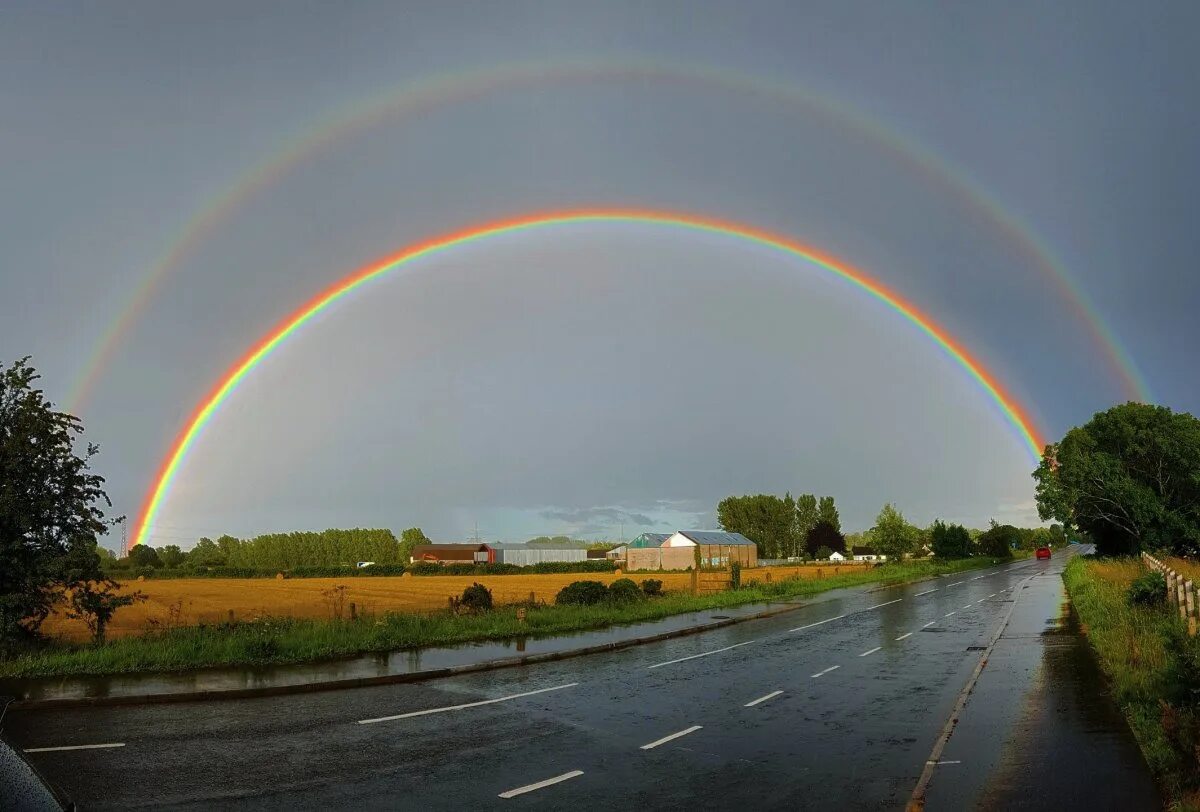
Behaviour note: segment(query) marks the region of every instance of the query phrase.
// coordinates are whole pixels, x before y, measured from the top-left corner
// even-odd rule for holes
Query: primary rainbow
[[[739,223],[677,212],[630,209],[599,209],[537,213],[471,227],[418,243],[350,274],[309,300],[277,325],[232,366],[193,413],[174,442],[144,500],[131,543],[144,543],[182,462],[208,422],[241,381],[288,338],[325,309],[368,282],[419,259],[494,236],[561,225],[594,222],[643,223],[729,236],[772,248],[815,264],[885,303],[931,338],[978,383],[1016,430],[1034,461],[1040,457],[1042,444],[1028,415],[959,343],[945,333],[913,305],[866,274],[793,239]]]

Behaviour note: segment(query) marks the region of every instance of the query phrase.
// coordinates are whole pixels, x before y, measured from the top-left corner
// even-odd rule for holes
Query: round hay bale
[[[139,575],[137,579],[138,582],[144,582],[146,579],[144,575]]]
[[[275,575],[276,580],[281,580],[285,579],[285,576],[283,572],[278,572],[276,576]]]

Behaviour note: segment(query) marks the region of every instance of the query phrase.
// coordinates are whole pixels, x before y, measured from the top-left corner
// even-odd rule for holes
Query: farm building
[[[486,545],[469,543],[457,544],[434,544],[418,545],[414,547],[409,562],[458,563],[478,563],[487,561]]]
[[[886,561],[887,556],[879,554],[872,548],[867,546],[853,546],[851,553],[854,561]]]
[[[532,547],[522,544],[488,543],[480,546],[487,552],[485,560],[489,563],[499,563],[523,566],[546,562],[579,562],[586,561],[588,557],[586,549],[580,547],[574,548],[558,548]]]
[[[622,544],[604,553],[605,557],[609,560],[619,561],[625,558],[629,545],[627,544]]]
[[[697,531],[687,530],[668,535],[660,534],[644,534],[630,543],[627,553],[627,566],[630,570],[653,569],[686,569],[695,566],[697,547],[699,551],[702,566],[723,566],[732,561],[739,561],[743,566],[752,567],[757,565],[757,546],[742,534],[708,531]]]
[[[846,556],[840,552],[835,551],[829,556],[828,560],[832,562],[843,562],[846,560]]]

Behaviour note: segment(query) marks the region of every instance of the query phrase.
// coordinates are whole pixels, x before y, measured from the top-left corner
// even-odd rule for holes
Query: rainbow
[[[690,84],[817,114],[827,122],[864,137],[935,182],[991,226],[1052,281],[1058,295],[1073,306],[1073,313],[1105,355],[1125,398],[1152,402],[1150,390],[1134,363],[1085,291],[1074,281],[1066,268],[1030,227],[1008,211],[963,169],[858,111],[825,95],[795,85],[696,65],[658,62],[585,60],[551,65],[534,62],[518,62],[434,77],[396,87],[391,86],[338,109],[282,144],[270,157],[245,172],[197,209],[143,274],[122,307],[92,347],[65,399],[66,410],[77,413],[89,398],[116,351],[165,278],[188,261],[209,236],[230,220],[240,207],[318,151],[367,128],[401,117],[410,117],[510,89],[557,82],[638,80]]]
[[[776,250],[814,264],[886,304],[929,337],[975,380],[1015,429],[1034,461],[1040,457],[1042,445],[1030,418],[968,352],[911,303],[862,272],[793,239],[739,223],[674,212],[626,209],[602,210],[598,209],[533,214],[467,228],[419,243],[353,272],[325,289],[282,320],[230,368],[195,409],[176,438],[144,500],[131,542],[144,544],[183,461],[221,405],[233,394],[239,384],[283,343],[322,312],[371,281],[421,259],[493,237],[580,223],[643,223],[733,237]]]

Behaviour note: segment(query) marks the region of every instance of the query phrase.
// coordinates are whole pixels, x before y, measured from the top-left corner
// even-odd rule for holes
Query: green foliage
[[[1156,571],[1149,571],[1132,581],[1127,592],[1127,599],[1131,605],[1154,607],[1166,605],[1166,597],[1167,583],[1163,574]]]
[[[640,587],[632,579],[626,578],[621,578],[612,582],[608,587],[609,599],[615,602],[624,603],[641,600],[645,597]]]
[[[372,561],[382,564],[403,564],[400,553],[400,543],[390,529],[354,529],[345,530],[331,529],[319,532],[298,532],[267,534],[243,541],[230,536],[223,536],[215,542],[227,566],[285,570],[301,566],[352,566],[358,561]]]
[[[644,594],[649,597],[655,597],[663,594],[663,582],[659,579],[645,579],[641,581],[641,588]]]
[[[809,531],[806,539],[805,548],[810,557],[827,559],[834,551],[846,553],[846,540],[836,526],[825,519],[821,519]],[[819,555],[821,548],[830,551],[823,556]]]
[[[887,503],[881,510],[877,517],[875,525],[870,532],[873,547],[877,553],[887,555],[889,560],[902,561],[905,554],[911,553],[916,547],[918,539],[917,529],[908,523],[901,512],[892,504]]]
[[[813,558],[816,560],[828,560],[833,555],[834,550],[826,546],[821,546],[813,553]]]
[[[800,548],[791,555],[797,555],[802,552],[803,544],[808,534],[815,526],[820,518],[820,510],[817,498],[812,494],[800,494],[795,501],[795,531],[797,538],[801,543]]]
[[[91,633],[95,644],[104,644],[107,626],[117,609],[138,602],[146,600],[146,596],[139,592],[122,595],[117,594],[121,587],[115,582],[107,578],[91,581],[83,581],[74,585],[70,591],[69,607],[67,613],[68,617],[83,621]]]
[[[742,566],[740,561],[736,560],[732,560],[730,563],[730,573],[731,589],[739,589],[741,586],[741,576]]]
[[[830,525],[840,534],[841,528],[839,515],[833,496],[825,496],[820,498],[818,509],[818,522],[824,522]]]
[[[553,548],[588,548],[591,543],[586,541],[573,539],[567,536],[539,536],[527,541],[526,546],[530,547]]]
[[[96,540],[109,529],[101,506],[110,504],[103,488],[103,478],[90,472],[89,463],[99,449],[90,443],[81,455],[75,452],[74,441],[83,431],[80,421],[72,415],[57,412],[36,385],[39,376],[25,358],[0,371],[0,658],[39,635],[40,626],[64,592],[82,583],[102,579]]]
[[[946,524],[937,519],[929,529],[930,541],[934,555],[942,559],[954,559],[968,557],[971,553],[972,542],[969,533],[963,526],[956,524]]]
[[[728,496],[718,504],[717,515],[721,527],[727,532],[738,532],[757,544],[759,556],[767,558],[779,558],[798,554],[799,546],[796,530],[795,504],[789,495],[782,499],[773,495]]]
[[[397,554],[397,562],[403,564],[410,562],[414,548],[419,545],[423,545],[431,543],[420,528],[413,527],[402,531]]]
[[[178,545],[168,545],[156,549],[158,557],[162,566],[166,568],[177,568],[183,565],[186,559],[186,555]]]
[[[225,556],[215,542],[210,538],[202,537],[187,555],[186,565],[193,568],[208,567],[217,567],[224,566],[226,562]]]
[[[995,557],[1011,557],[1013,549],[1020,545],[1021,533],[1019,529],[1011,525],[1000,525],[993,521],[990,528],[981,534],[975,542],[980,555]]]
[[[493,599],[491,591],[479,583],[474,583],[463,591],[460,600],[460,606],[475,612],[491,610],[493,606]]]
[[[457,562],[442,564],[434,562],[415,562],[406,568],[414,575],[423,576],[450,575],[503,575],[514,574],[583,573],[614,572],[617,567],[617,562],[604,559],[592,559],[581,561],[555,562],[539,562],[531,565],[521,566],[512,564]]]
[[[130,548],[126,556],[128,566],[135,568],[145,567],[156,568],[161,567],[162,563],[156,550],[146,545],[138,544]]]
[[[1086,425],[1069,430],[1061,442],[1048,446],[1034,475],[1040,518],[1054,519],[1084,531],[1092,538],[1101,554],[1114,555],[1166,547],[1179,555],[1200,554],[1200,420],[1187,413],[1174,413],[1167,407],[1129,403],[1096,414]]]
[[[598,581],[583,580],[573,582],[560,590],[555,599],[555,605],[575,605],[582,606],[600,604],[608,599],[609,592],[603,583]]]

